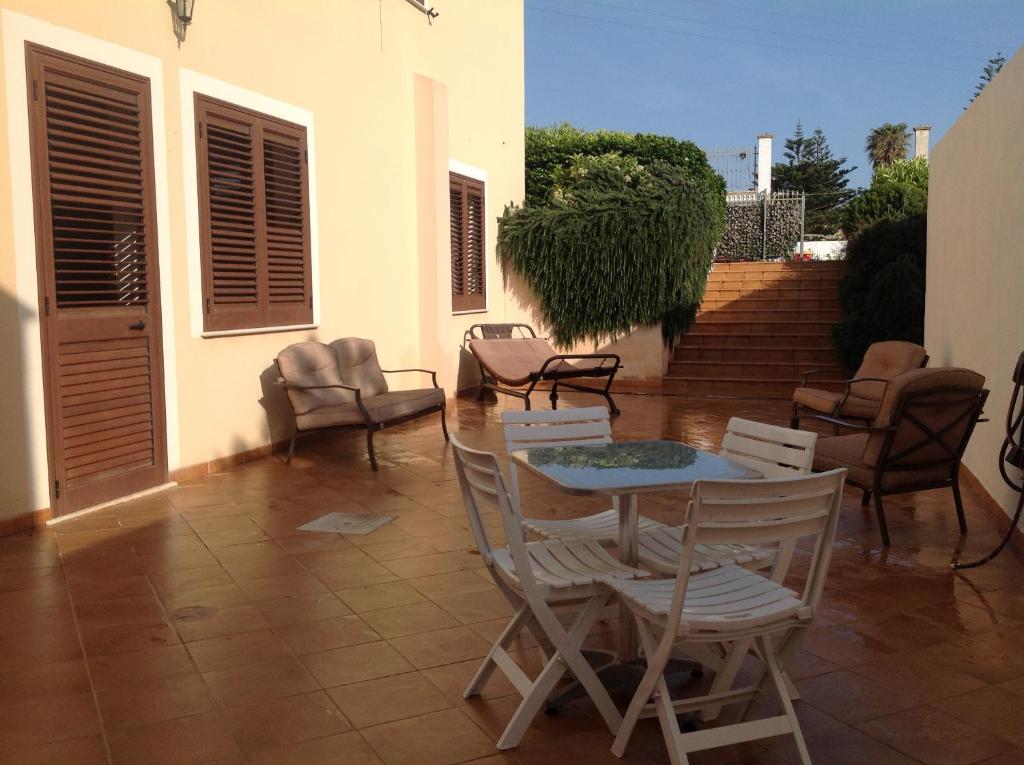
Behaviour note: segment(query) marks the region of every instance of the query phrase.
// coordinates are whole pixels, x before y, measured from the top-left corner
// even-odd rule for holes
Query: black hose
[[[1007,546],[1019,524],[1024,508],[1024,481],[1016,484],[1006,471],[1007,457],[1015,467],[1021,468],[1024,457],[1024,450],[1014,437],[1024,423],[1024,406],[1014,418],[1014,414],[1021,389],[1021,383],[1016,383],[1007,412],[1006,436],[999,454],[999,469],[1004,482],[1011,488],[1020,494],[1015,514],[1007,531],[1000,543],[987,555],[977,560],[965,563],[959,562],[951,564],[951,569],[960,570],[975,568],[991,561]]]

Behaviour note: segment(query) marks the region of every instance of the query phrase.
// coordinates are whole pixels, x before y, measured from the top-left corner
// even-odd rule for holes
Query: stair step
[[[801,347],[809,350],[834,349],[834,345],[830,335],[781,333],[774,334],[756,331],[738,332],[726,334],[718,331],[705,333],[704,327],[695,327],[683,337],[683,342],[689,346],[711,346],[735,348],[743,348],[752,346],[767,347]]]
[[[698,330],[704,334],[745,334],[758,333],[798,335],[821,337],[828,337],[834,322],[830,321],[781,321],[777,322],[761,321],[741,321],[720,320],[711,322],[698,322],[691,331]]]
[[[662,391],[667,393],[708,396],[762,398],[790,399],[795,388],[799,386],[800,380],[745,379],[727,378],[712,379],[675,376],[666,376],[663,380]],[[843,390],[843,383],[838,380],[817,380],[816,387],[839,391]]]
[[[726,361],[739,361],[753,363],[762,361],[785,362],[806,365],[806,369],[828,366],[840,367],[838,356],[830,340],[820,347],[808,347],[802,344],[790,345],[760,345],[750,342],[735,345],[713,344],[696,344],[690,342],[691,336],[686,336],[683,343],[675,347],[673,361],[699,361],[703,362]]]
[[[770,298],[787,299],[829,300],[839,304],[838,290],[834,286],[823,287],[785,286],[771,285],[761,289],[744,289],[740,287],[726,287],[708,282],[704,300],[740,299],[748,296],[766,300]]]
[[[798,310],[827,311],[832,313],[841,312],[841,306],[836,296],[822,298],[800,297],[783,297],[772,294],[769,290],[762,293],[757,292],[735,297],[722,296],[715,294],[706,294],[701,304],[701,312],[724,309],[763,310]]]
[[[687,360],[683,361],[670,361],[668,376],[701,379],[764,379],[778,381],[795,381],[798,385],[809,367],[805,363],[762,361],[715,361]],[[824,364],[816,368],[830,370],[824,379],[841,380],[846,376],[838,364]]]
[[[790,322],[822,322],[830,325],[839,321],[842,315],[840,310],[796,309],[755,309],[735,308],[731,307],[707,311],[701,310],[697,317],[697,323],[720,322],[763,322],[767,323]]]

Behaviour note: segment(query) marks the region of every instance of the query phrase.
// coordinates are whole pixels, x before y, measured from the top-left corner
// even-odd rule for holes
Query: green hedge
[[[598,342],[660,321],[667,339],[688,327],[703,296],[714,248],[724,227],[724,184],[705,161],[699,172],[661,160],[641,161],[636,157],[610,152],[597,156],[574,155],[562,163],[549,163],[545,182],[550,184],[541,201],[508,207],[499,222],[498,255],[503,264],[525,280],[533,292],[556,343],[564,347],[586,339]]]
[[[869,224],[882,220],[897,220],[926,213],[928,198],[928,165],[924,157],[911,160],[900,160],[878,168],[873,176],[871,186],[856,197],[843,209],[842,226],[848,239],[855,237],[858,231]]]
[[[877,341],[890,340],[905,340],[919,344],[923,342],[924,323],[927,225],[925,213],[894,220],[880,220],[862,227],[846,248],[847,273],[839,286],[844,318],[832,328],[833,338],[841,356],[850,369],[858,367],[868,346]]]
[[[549,127],[527,127],[526,135],[526,205],[544,204],[555,186],[560,171],[570,167],[577,156],[597,156],[615,154],[636,159],[641,164],[663,161],[683,169],[685,175],[694,181],[707,183],[711,186],[719,185],[724,193],[724,182],[709,164],[703,151],[694,143],[654,134],[599,130],[588,132],[567,123]]]

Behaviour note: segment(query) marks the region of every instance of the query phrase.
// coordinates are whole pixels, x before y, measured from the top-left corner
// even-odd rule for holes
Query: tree
[[[865,150],[874,168],[892,164],[895,160],[906,160],[908,142],[910,134],[906,123],[886,123],[870,131],[866,139]]]
[[[854,192],[847,188],[849,174],[857,167],[845,167],[847,158],[834,158],[823,130],[817,127],[810,137],[805,136],[801,122],[798,120],[793,137],[786,140],[784,152],[785,161],[773,165],[773,188],[780,190],[801,191],[807,195],[805,228],[807,233],[825,236],[834,235],[838,230],[842,205],[852,198]]]
[[[978,97],[987,85],[1001,70],[1006,62],[1005,58],[1001,52],[997,52],[996,56],[989,59],[983,70],[983,72],[976,87],[975,91],[970,100],[971,104]]]
[[[848,240],[852,240],[860,230],[880,220],[891,220],[896,221],[923,214],[927,211],[929,169],[927,161],[923,156],[908,160],[899,160],[876,169],[870,187],[860,193],[842,209],[842,228]]]

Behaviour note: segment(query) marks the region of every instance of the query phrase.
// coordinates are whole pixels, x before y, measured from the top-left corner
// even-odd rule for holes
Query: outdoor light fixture
[[[167,0],[167,3],[171,10],[175,37],[177,38],[179,46],[184,42],[187,30],[192,20],[195,0]]]

